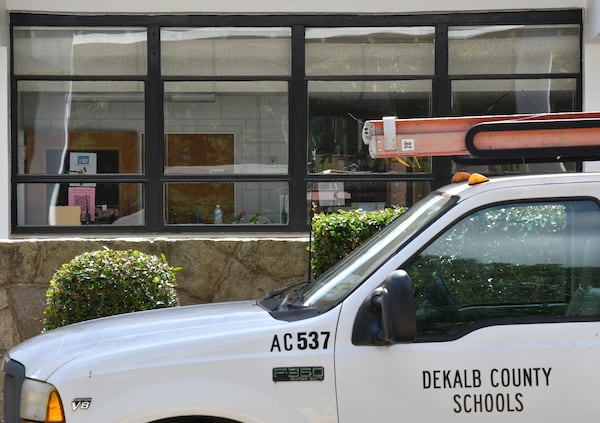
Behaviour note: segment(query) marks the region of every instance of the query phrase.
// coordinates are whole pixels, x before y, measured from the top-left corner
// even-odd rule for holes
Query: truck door
[[[340,422],[370,422],[387,423],[402,421],[552,422],[593,421],[600,415],[600,378],[596,376],[600,369],[600,209],[595,201],[583,199],[503,204],[476,211],[452,225],[403,266],[414,284],[417,335],[415,342],[390,345],[354,345],[351,334],[356,326],[356,310],[343,309],[336,344],[336,376]]]

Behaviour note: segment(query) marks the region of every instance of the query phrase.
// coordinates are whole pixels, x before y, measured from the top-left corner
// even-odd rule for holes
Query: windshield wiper
[[[294,283],[268,292],[263,299],[264,300],[268,300],[273,298],[281,294],[290,290],[291,289],[296,288],[296,294],[298,294],[299,288],[304,286],[312,282],[311,280],[306,280],[300,282]]]

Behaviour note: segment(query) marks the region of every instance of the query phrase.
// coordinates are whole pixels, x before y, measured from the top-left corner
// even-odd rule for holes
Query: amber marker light
[[[46,423],[65,423],[64,413],[61,400],[59,395],[57,391],[53,389],[50,393],[48,401],[47,414],[46,419]]]
[[[458,183],[468,181],[472,173],[461,171],[454,173],[451,180],[452,183]]]
[[[482,183],[489,181],[489,178],[483,175],[476,173],[472,173],[468,179],[468,184],[470,185],[474,185]]]

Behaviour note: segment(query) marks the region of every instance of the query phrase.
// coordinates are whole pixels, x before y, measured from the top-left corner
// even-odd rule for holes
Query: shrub
[[[320,213],[315,214],[312,219],[311,268],[313,275],[317,277],[371,236],[392,221],[407,209],[403,207],[396,207],[375,211],[366,212],[360,209],[346,211],[342,210],[330,214]]]
[[[52,276],[47,294],[47,303],[45,311],[44,331],[85,320],[123,313],[176,306],[178,302],[175,287],[175,273],[179,268],[171,267],[164,256],[159,257],[142,253],[136,250],[128,250],[122,251],[106,249],[98,251],[87,252],[77,256],[70,262],[65,264]]]

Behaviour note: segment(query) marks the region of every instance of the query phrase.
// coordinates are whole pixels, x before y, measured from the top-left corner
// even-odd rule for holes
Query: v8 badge
[[[90,408],[92,400],[92,398],[74,398],[71,404],[72,406],[72,411],[74,412],[78,410],[86,410]]]

